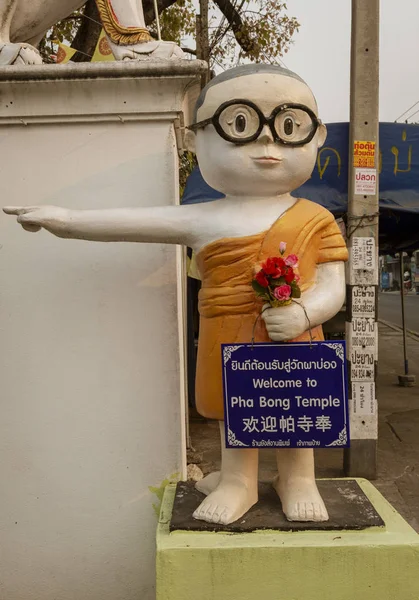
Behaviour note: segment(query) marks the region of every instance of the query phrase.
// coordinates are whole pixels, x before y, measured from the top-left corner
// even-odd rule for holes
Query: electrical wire
[[[409,108],[400,115],[395,121],[396,122],[401,118],[407,113],[411,110],[418,104],[419,104],[419,100],[416,102]],[[411,117],[406,117],[409,118]],[[417,110],[416,112],[418,112]],[[415,112],[414,114],[416,114]]]

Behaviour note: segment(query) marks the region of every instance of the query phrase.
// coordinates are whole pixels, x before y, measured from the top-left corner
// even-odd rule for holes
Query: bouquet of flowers
[[[301,298],[301,290],[298,284],[300,279],[299,275],[294,271],[298,266],[298,255],[292,254],[285,256],[286,248],[286,243],[281,241],[279,249],[280,256],[267,258],[261,265],[252,282],[252,286],[257,296],[264,300],[273,307],[285,306],[291,304],[293,298]]]

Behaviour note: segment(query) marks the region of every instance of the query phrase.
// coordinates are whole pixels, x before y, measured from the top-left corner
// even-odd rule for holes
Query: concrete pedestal
[[[320,523],[317,528],[298,531],[277,531],[269,530],[246,533],[187,531],[178,530],[170,532],[175,486],[166,489],[157,534],[157,600],[353,600],[359,598],[363,600],[416,600],[419,596],[419,537],[372,485],[364,480],[356,480],[384,523],[381,527],[374,526],[361,530],[325,530]]]
[[[0,479],[2,483],[0,519],[0,596],[2,600],[154,600],[154,575],[156,510],[164,481],[186,471],[183,300],[182,250],[163,244],[105,244],[59,239],[45,232],[27,234],[12,218],[0,215],[1,260],[0,413]],[[0,194],[2,205],[52,204],[71,208],[90,209],[165,205],[179,203],[178,152],[182,146],[184,120],[190,88],[201,81],[202,62],[173,61],[9,67],[0,69]]]

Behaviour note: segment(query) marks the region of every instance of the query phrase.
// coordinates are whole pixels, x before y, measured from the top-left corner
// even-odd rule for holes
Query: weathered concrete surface
[[[371,484],[365,480],[357,479],[357,483],[385,522],[385,527],[372,527],[362,530],[318,531],[255,531],[251,533],[211,532],[180,530],[170,533],[170,526],[175,488],[172,484],[165,488],[157,533],[157,600],[279,600],[352,600],[357,597],[366,600],[417,600],[419,596],[419,579],[417,571],[419,556],[419,537]]]
[[[385,527],[385,523],[372,504],[356,479],[324,479],[318,480],[319,491],[325,503],[329,516],[329,520],[325,522],[292,522],[287,520],[278,503],[278,497],[271,483],[259,483],[259,501],[242,518],[228,525],[216,524],[194,519],[192,515],[201,503],[205,496],[195,488],[193,481],[181,482],[177,484],[170,526],[170,531],[182,531],[223,532],[246,533],[264,530],[275,531],[309,531],[318,530],[322,531],[363,530],[373,527]]]
[[[380,324],[379,329],[379,369],[377,385],[377,393],[379,408],[378,477],[373,483],[384,496],[415,530],[419,532],[419,387],[403,388],[398,386],[398,376],[403,370],[403,357],[402,336],[400,332]],[[203,458],[199,465],[205,474],[219,467],[220,461],[218,423],[196,418],[191,424],[191,435],[192,445]],[[316,461],[317,477],[343,477],[343,451],[338,449],[316,451]],[[275,455],[273,450],[267,449],[260,452],[260,477],[264,482],[272,479],[275,474]],[[408,341],[409,364],[412,372],[419,379],[419,341],[409,336]]]

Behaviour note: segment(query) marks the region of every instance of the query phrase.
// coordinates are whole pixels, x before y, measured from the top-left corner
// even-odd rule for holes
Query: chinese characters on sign
[[[269,447],[273,448],[288,447],[349,447],[349,442],[345,342],[333,342],[270,343],[264,344],[222,345],[224,397],[227,447]]]

